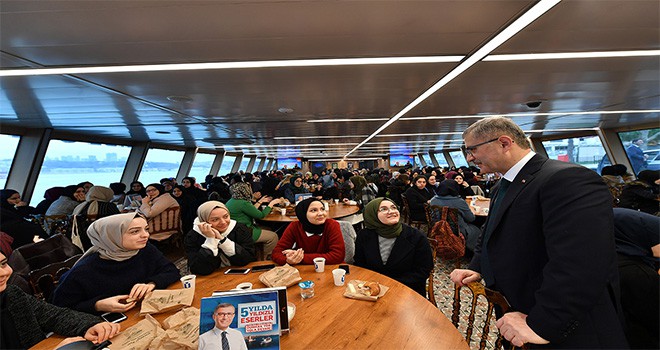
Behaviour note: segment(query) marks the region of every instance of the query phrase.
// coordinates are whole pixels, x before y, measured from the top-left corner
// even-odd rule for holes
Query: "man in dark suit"
[[[645,155],[641,147],[644,143],[644,139],[633,139],[630,146],[626,148],[626,152],[633,168],[633,173],[637,174],[648,166],[647,158],[648,160],[648,155]]]
[[[606,186],[595,172],[580,166],[548,159],[532,152],[523,131],[508,118],[495,117],[481,120],[469,127],[463,134],[467,159],[480,167],[483,173],[501,172],[503,178],[495,190],[486,227],[468,269],[456,269],[450,274],[453,281],[461,285],[484,278],[488,287],[499,291],[505,296],[515,312],[506,313],[498,319],[497,325],[502,335],[514,345],[533,344],[547,344],[552,348],[627,348],[618,312],[618,279],[613,231],[611,199]]]

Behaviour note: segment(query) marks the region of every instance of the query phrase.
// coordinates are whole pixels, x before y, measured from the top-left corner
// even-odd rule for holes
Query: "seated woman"
[[[186,194],[182,185],[175,185],[172,190],[172,197],[176,200],[180,207],[180,212],[182,223],[182,232],[185,233],[193,229],[193,222],[197,215],[196,213],[198,205],[197,205],[195,200]]]
[[[0,231],[5,232],[14,239],[11,243],[11,248],[15,249],[27,244],[33,243],[35,236],[42,238],[48,238],[47,234],[40,225],[26,220],[24,214],[27,213],[22,211],[15,206],[21,202],[20,196],[17,191],[9,189],[0,190]]]
[[[51,204],[46,212],[46,216],[67,215],[71,215],[73,211],[81,202],[85,201],[85,191],[84,187],[76,185],[65,186],[61,196]]]
[[[264,255],[269,261],[273,250],[278,240],[278,235],[274,232],[260,227],[255,223],[255,219],[262,219],[271,212],[273,206],[284,202],[284,198],[272,199],[266,196],[262,197],[253,205],[251,201],[253,196],[252,190],[249,184],[242,182],[238,182],[229,187],[232,197],[226,204],[232,219],[247,226],[252,231],[252,239],[256,242],[264,243]],[[271,201],[263,210],[259,210],[260,205]]]
[[[111,201],[110,202],[115,204],[118,205],[123,205],[125,201],[126,193],[125,195],[126,185],[120,182],[116,182],[109,185],[110,189],[112,189],[113,193],[113,197]]]
[[[469,224],[475,220],[475,216],[464,199],[459,196],[459,186],[455,180],[446,180],[441,182],[438,189],[438,194],[430,200],[430,205],[445,206],[458,209],[460,214],[458,218],[459,230],[465,236],[466,242],[466,248],[473,252],[477,242],[478,238],[481,233],[481,229],[475,225]]]
[[[254,249],[254,242],[252,238],[252,232],[247,226],[230,219],[230,212],[223,203],[216,201],[208,201],[199,206],[197,210],[197,217],[194,221],[192,230],[187,233],[184,240],[189,268],[192,274],[208,275],[220,267],[227,266],[242,266],[256,260]]]
[[[44,215],[52,203],[60,197],[65,187],[52,187],[45,191],[44,196],[44,200],[38,203],[38,204],[35,208],[34,214]]]
[[[420,231],[401,222],[399,211],[395,203],[389,199],[379,197],[367,204],[364,210],[365,228],[358,232],[355,247],[354,264],[383,274],[404,284],[425,297],[426,281],[434,265],[431,248],[425,235]]]
[[[0,349],[28,349],[46,338],[49,332],[53,332],[64,336],[85,338],[67,338],[55,347],[58,348],[71,342],[84,339],[91,341],[97,344],[105,341],[115,336],[120,330],[119,324],[105,322],[99,317],[65,308],[57,307],[24,292],[14,285],[8,285],[7,282],[13,271],[7,262],[7,257],[4,252],[0,251],[0,307],[2,318],[0,325]]]
[[[113,215],[120,213],[116,205],[110,202],[113,196],[113,191],[109,188],[102,186],[92,186],[86,194],[86,201],[78,205],[74,210],[72,214],[76,216],[76,220],[73,221],[72,234],[72,241],[84,251],[90,248],[92,245],[86,233],[90,221]]]
[[[295,203],[295,195],[297,194],[310,193],[305,187],[303,183],[303,179],[299,175],[295,175],[291,177],[289,186],[286,187],[284,191],[284,197],[291,203]]]
[[[420,175],[414,179],[414,186],[407,189],[404,193],[408,202],[410,213],[410,219],[415,221],[427,222],[425,204],[428,204],[433,195],[426,187],[427,182],[425,177]]]
[[[644,170],[637,175],[637,180],[631,182],[624,186],[619,199],[619,207],[627,208],[637,210],[654,215],[659,212],[660,200],[660,171]]]
[[[146,191],[142,182],[138,181],[131,182],[130,189],[127,193],[126,191],[126,196],[133,195],[138,195],[142,198],[146,197]]]
[[[457,173],[452,176],[452,177],[455,182],[459,185],[459,193],[460,197],[464,199],[468,196],[472,196],[475,195],[474,191],[471,189],[470,184],[466,181],[464,181],[463,175],[459,174],[461,173]]]
[[[276,264],[283,265],[287,263],[291,265],[304,264],[313,264],[313,258],[324,257],[328,265],[343,263],[345,255],[345,245],[339,223],[332,219],[328,219],[323,202],[315,198],[309,198],[299,202],[295,209],[298,221],[291,222],[284,232],[273,252],[272,259]]]
[[[109,216],[95,221],[89,227],[87,234],[93,245],[76,263],[73,268],[63,275],[53,295],[53,304],[70,308],[80,311],[96,314],[107,312],[125,312],[134,307],[138,301],[155,288],[162,289],[179,280],[180,276],[179,270],[156,248],[148,242],[149,234],[146,230],[147,220],[134,212]]]
[[[147,196],[143,199],[142,204],[138,210],[147,218],[148,222],[152,221],[158,217],[161,213],[170,208],[176,208],[180,207],[179,203],[169,193],[165,192],[164,186],[157,183],[147,185],[146,192]],[[156,235],[150,235],[150,239],[157,241],[162,241],[168,238],[178,231],[174,230],[169,232],[161,232]]]

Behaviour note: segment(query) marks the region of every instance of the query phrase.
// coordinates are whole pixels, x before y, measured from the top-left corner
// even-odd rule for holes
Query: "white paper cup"
[[[324,272],[325,264],[326,259],[321,257],[313,259],[316,273],[317,272]]]
[[[332,272],[335,286],[343,286],[345,281],[345,275],[346,271],[342,269],[333,269]]]
[[[194,275],[190,274],[192,275],[187,275],[180,278],[181,281],[184,289],[190,288],[194,288],[195,287],[195,283],[196,275]]]
[[[338,205],[339,201],[339,199],[334,199],[335,206],[336,205]]]
[[[252,289],[253,285],[252,283],[248,282],[244,282],[239,284],[238,284],[235,289],[240,290],[248,290]]]
[[[287,209],[284,208],[280,209],[281,216],[282,214],[283,216],[286,215],[286,210]]]

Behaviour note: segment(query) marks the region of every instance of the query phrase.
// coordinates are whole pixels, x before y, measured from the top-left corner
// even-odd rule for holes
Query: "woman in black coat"
[[[417,229],[401,223],[399,211],[395,203],[389,199],[379,197],[368,203],[364,210],[364,219],[365,227],[357,235],[355,249],[354,264],[383,274],[404,284],[422,295],[426,297],[426,281],[433,267],[432,250],[425,235]]]
[[[425,177],[420,175],[414,179],[414,186],[407,189],[404,193],[408,202],[411,220],[416,221],[421,221],[426,222],[426,211],[424,205],[429,203],[430,199],[435,195],[426,187],[427,182]]]

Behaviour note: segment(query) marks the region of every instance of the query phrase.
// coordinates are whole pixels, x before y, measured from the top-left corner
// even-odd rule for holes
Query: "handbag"
[[[436,255],[445,260],[455,260],[465,255],[465,237],[459,232],[455,233],[447,219],[448,216],[456,222],[457,222],[456,211],[450,212],[450,208],[443,206],[440,220],[433,226],[431,233],[431,239]]]

